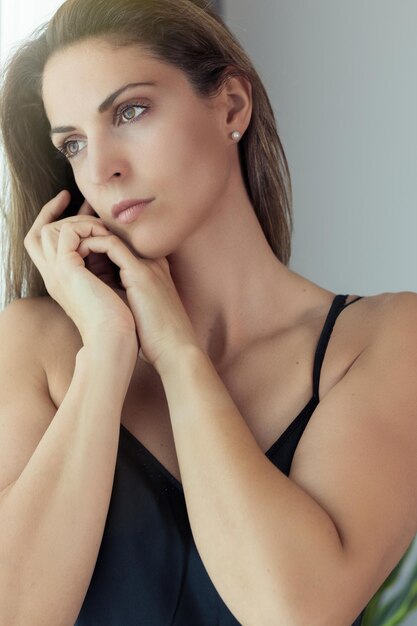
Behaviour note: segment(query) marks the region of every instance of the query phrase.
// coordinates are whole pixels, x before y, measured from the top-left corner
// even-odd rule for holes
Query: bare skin
[[[331,302],[331,297],[321,309],[311,311],[304,324],[296,323],[286,330],[243,351],[230,367],[218,372],[264,453],[269,449],[309,400],[312,394],[312,364],[318,338]],[[139,359],[125,401],[121,422],[180,483],[180,473],[166,399],[160,378],[151,366]],[[320,379],[319,395],[321,400],[343,376],[375,332],[375,314],[390,294],[383,294],[363,299],[349,307],[338,318],[333,330],[324,361]],[[62,313],[57,305],[51,299],[51,341],[43,345],[42,354],[52,400],[58,409],[65,396],[73,376],[75,356],[82,345],[81,338],[75,325]],[[357,299],[357,295],[350,295],[347,302]]]

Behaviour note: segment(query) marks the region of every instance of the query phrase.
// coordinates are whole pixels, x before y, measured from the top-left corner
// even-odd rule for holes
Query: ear
[[[243,135],[249,126],[253,110],[252,87],[250,81],[241,75],[236,75],[228,77],[221,91],[217,97],[219,110],[224,131],[228,138],[233,131],[238,130]]]

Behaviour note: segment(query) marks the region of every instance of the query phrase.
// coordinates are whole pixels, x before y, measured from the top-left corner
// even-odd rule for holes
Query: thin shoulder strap
[[[325,354],[330,337],[335,323],[338,316],[346,307],[362,298],[362,295],[346,304],[346,301],[350,294],[346,295],[336,295],[331,306],[327,316],[318,342],[314,360],[313,377],[313,395],[317,402],[319,402],[319,389],[320,375]]]

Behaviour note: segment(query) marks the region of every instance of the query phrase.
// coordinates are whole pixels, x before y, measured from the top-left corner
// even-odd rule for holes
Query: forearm
[[[70,626],[74,623],[91,579],[101,542],[111,494],[117,451],[121,412],[130,377],[126,374],[129,370],[133,352],[116,346],[103,345],[96,349],[83,347],[77,355],[73,378],[67,393],[54,418],[17,481],[6,490],[0,501],[0,563],[0,622],[13,626],[36,625]]]
[[[318,503],[270,462],[260,448],[208,357],[200,350],[190,349],[180,354],[171,367],[165,367],[161,375],[167,399],[190,522],[197,548],[212,580],[228,607],[244,626],[281,623],[297,624],[298,615],[303,615],[302,602],[307,606],[322,596],[332,580],[335,590],[344,560],[344,554],[337,531],[331,519]]]

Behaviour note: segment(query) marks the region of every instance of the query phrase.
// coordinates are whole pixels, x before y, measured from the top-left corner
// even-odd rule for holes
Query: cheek
[[[80,158],[80,162],[73,166],[73,173],[75,182],[82,195],[89,203],[95,211],[102,210],[103,201],[105,202],[104,206],[106,206],[110,198],[114,202],[114,195],[111,191],[109,196],[109,190],[106,186],[106,184],[100,185],[95,184],[91,181],[88,169],[87,158],[82,163]],[[97,213],[99,217],[101,216]]]
[[[86,183],[85,177],[83,177],[80,171],[80,167],[72,167],[72,170],[75,182],[77,186],[80,191],[84,196],[88,195],[88,186]]]
[[[215,131],[209,126],[201,124],[183,128],[177,131],[170,141],[166,142],[165,149],[160,152],[156,172],[163,173],[163,177],[169,186],[170,192],[174,191],[181,197],[185,196],[196,199],[204,199],[207,193],[209,196],[216,195],[216,190],[223,187],[229,173],[230,165],[224,143]]]
[[[73,173],[75,182],[80,192],[87,202],[88,202],[95,212],[95,216],[100,217],[102,216],[96,211],[101,211],[102,207],[101,206],[100,199],[97,195],[97,192],[94,193],[90,182],[89,184],[85,177],[82,176],[77,168],[74,168]]]

